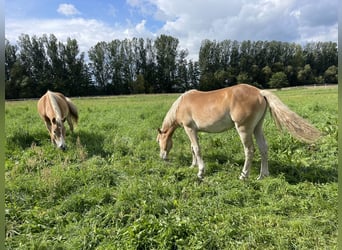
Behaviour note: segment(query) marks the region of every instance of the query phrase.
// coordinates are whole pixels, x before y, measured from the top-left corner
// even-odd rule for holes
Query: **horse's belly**
[[[234,123],[230,118],[226,118],[221,120],[210,122],[212,121],[207,121],[201,124],[198,124],[198,127],[199,131],[215,133],[217,133],[225,131],[234,127]]]

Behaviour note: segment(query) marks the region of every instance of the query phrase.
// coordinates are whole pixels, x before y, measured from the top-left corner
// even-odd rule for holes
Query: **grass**
[[[159,149],[155,139],[164,116],[177,95],[144,95],[101,98],[73,98],[74,103],[79,107],[80,120],[74,134],[67,133],[68,150],[63,152],[54,148],[50,143],[48,134],[36,111],[36,101],[6,102],[5,114],[6,144],[5,200],[6,210],[6,249],[337,249],[337,88],[321,89],[307,89],[283,90],[275,93],[295,111],[310,121],[325,134],[316,145],[306,145],[277,130],[268,114],[264,127],[269,146],[270,177],[256,182],[260,166],[260,158],[257,151],[253,165],[250,180],[243,182],[238,179],[244,159],[242,145],[235,130],[219,134],[199,134],[206,168],[205,180],[200,182],[196,179],[197,169],[190,169],[191,157],[189,142],[183,130],[179,128],[174,135],[174,147],[170,154],[170,161],[164,162],[159,159]]]

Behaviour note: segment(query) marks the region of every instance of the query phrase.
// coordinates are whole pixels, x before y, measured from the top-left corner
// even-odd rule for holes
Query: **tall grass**
[[[64,152],[55,149],[50,143],[48,134],[36,111],[36,101],[6,102],[6,182],[5,191],[6,213],[6,249],[13,249],[326,249],[337,249],[337,89],[302,89],[281,91],[276,94],[295,111],[310,121],[325,134],[316,145],[306,145],[277,130],[268,114],[264,127],[269,146],[270,177],[260,181],[255,180],[259,172],[260,156],[256,154],[250,179],[245,182],[237,180],[244,161],[242,145],[235,130],[219,134],[199,134],[207,171],[204,181],[200,182],[196,178],[197,169],[190,169],[191,157],[189,142],[183,130],[179,128],[174,135],[174,147],[170,154],[170,161],[164,162],[158,158],[158,146],[156,142],[156,129],[160,127],[164,116],[177,95],[147,95],[72,99],[79,109],[80,120],[74,134],[67,132],[68,151]]]

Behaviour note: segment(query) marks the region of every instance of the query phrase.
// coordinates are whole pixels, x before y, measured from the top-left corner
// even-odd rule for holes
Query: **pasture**
[[[199,134],[206,171],[203,182],[197,179],[197,169],[190,169],[191,161],[190,143],[182,128],[177,129],[173,137],[174,146],[170,153],[168,162],[163,162],[159,157],[159,147],[156,141],[157,132],[167,111],[178,95],[144,95],[95,98],[71,98],[79,110],[79,123],[72,135],[68,126],[66,140],[69,149],[63,152],[51,145],[48,133],[36,110],[37,100],[5,102],[5,122],[6,142],[5,163],[6,249],[337,249],[337,87],[283,90],[275,92],[285,104],[312,123],[324,134],[321,140],[314,145],[308,145],[294,139],[287,133],[278,131],[268,112],[264,125],[264,129],[269,147],[269,164],[270,176],[260,181],[256,180],[260,167],[260,154],[256,151],[249,180],[243,181],[238,180],[244,160],[243,148],[235,129],[219,134]]]

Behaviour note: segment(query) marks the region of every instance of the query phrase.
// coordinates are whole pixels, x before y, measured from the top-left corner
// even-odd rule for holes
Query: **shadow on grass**
[[[286,164],[269,159],[269,170],[271,176],[284,176],[285,180],[290,184],[296,184],[307,181],[307,182],[318,183],[325,184],[323,183],[337,182],[338,178],[338,173],[337,166],[324,167],[318,166],[297,166],[292,164]],[[216,172],[221,171],[226,171],[227,166],[224,166],[228,161],[230,165],[239,166],[241,172],[243,167],[244,162],[244,158],[235,161],[232,157],[222,154],[214,153],[203,157],[207,166],[206,176]],[[256,161],[254,160],[251,167],[251,171],[259,173],[260,167],[260,160]]]
[[[77,144],[80,144],[83,148],[84,146],[90,156],[96,155],[105,156],[108,154],[103,149],[104,140],[104,136],[98,133],[79,130],[73,133],[67,131],[66,139],[66,143],[68,147],[77,147]],[[47,131],[43,130],[36,132],[31,132],[18,130],[12,135],[7,137],[6,144],[7,150],[13,150],[17,149],[24,150],[29,148],[33,145],[38,146],[50,145],[50,137]]]
[[[329,168],[318,166],[309,166],[309,167],[290,165],[285,165],[281,163],[274,161],[269,161],[269,166],[270,174],[274,176],[283,175],[288,183],[293,184],[297,184],[301,182],[305,182],[306,181],[314,183],[320,183],[322,184],[332,182],[337,182],[338,178],[338,173],[337,166],[330,166]]]
[[[82,147],[85,147],[89,156],[92,156],[97,155],[103,157],[107,156],[108,152],[107,152],[103,149],[104,147],[104,141],[105,137],[102,134],[94,132],[90,132],[81,130],[78,130],[78,131],[72,134],[70,133],[67,137],[67,141],[69,136],[71,143],[74,145],[78,145],[76,144],[80,143]]]
[[[30,133],[26,131],[22,130],[18,130],[12,135],[8,137],[7,137],[6,141],[7,145],[6,145],[9,149],[18,147],[23,150],[32,146],[32,145],[36,145],[38,146],[42,145],[44,140],[46,140],[51,141],[47,132],[43,131],[36,133]]]

